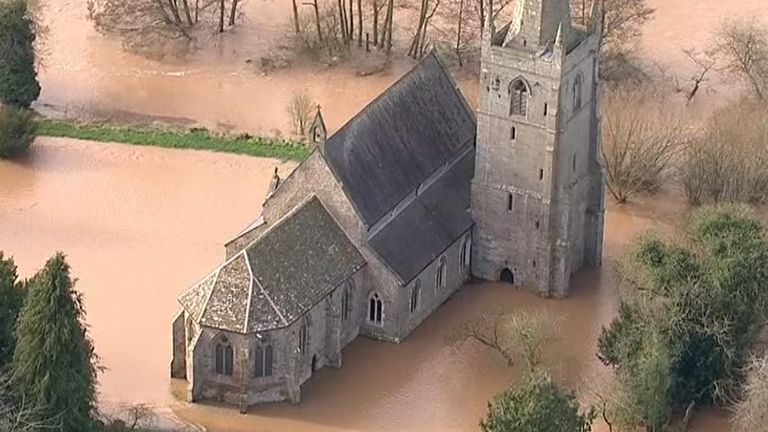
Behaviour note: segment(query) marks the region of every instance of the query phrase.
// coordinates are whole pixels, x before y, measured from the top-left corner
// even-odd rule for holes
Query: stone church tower
[[[542,295],[560,297],[568,295],[571,274],[585,266],[597,266],[601,263],[604,210],[604,181],[601,163],[600,140],[600,82],[598,76],[598,55],[603,14],[597,1],[588,27],[572,26],[568,0],[518,0],[513,21],[498,32],[488,23],[483,37],[480,105],[477,114],[477,143],[474,179],[472,183],[472,206],[475,225],[473,237],[473,272],[475,276],[490,280],[502,280],[535,288]]]

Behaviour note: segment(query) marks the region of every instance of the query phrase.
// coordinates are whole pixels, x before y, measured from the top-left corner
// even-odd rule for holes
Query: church
[[[486,23],[482,46],[479,107],[474,113],[434,51],[328,138],[320,118],[311,126],[310,141],[319,141],[317,149],[284,180],[275,174],[259,217],[226,245],[226,258],[221,265],[178,297],[182,309],[173,322],[172,377],[187,379],[189,401],[214,400],[238,406],[243,411],[255,404],[279,401],[300,402],[302,385],[321,367],[342,367],[342,350],[359,335],[399,343],[470,278],[496,280],[534,290],[544,297],[567,297],[571,275],[582,267],[601,265],[605,184],[600,158],[600,84],[597,64],[603,14],[597,1],[589,27],[572,26],[567,0],[518,0],[513,21],[499,30]]]

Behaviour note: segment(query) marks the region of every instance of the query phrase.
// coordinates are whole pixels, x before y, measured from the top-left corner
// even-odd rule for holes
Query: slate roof
[[[312,197],[269,228],[256,240],[208,276],[181,295],[179,301],[187,312],[202,325],[235,332],[246,333],[269,330],[287,326],[332,292],[334,288],[362,268],[366,262],[316,196]]]
[[[368,239],[369,244],[397,275],[403,283],[407,283],[419,274],[428,264],[436,259],[453,243],[472,226],[470,188],[472,178],[474,174],[474,162],[475,152],[470,150],[443,174],[421,192],[397,215]]]
[[[411,70],[326,141],[325,155],[335,174],[340,180],[364,222],[370,227],[440,167],[453,160],[469,146],[473,146],[476,127],[474,117],[454,83],[434,53],[429,53]]]

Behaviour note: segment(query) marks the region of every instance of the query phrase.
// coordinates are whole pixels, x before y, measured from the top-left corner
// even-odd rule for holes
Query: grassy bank
[[[93,123],[80,123],[69,121],[46,119],[39,119],[37,134],[41,136],[63,137],[104,142],[111,142],[172,148],[207,150],[290,160],[304,160],[311,150],[303,144],[277,138],[252,137],[247,135],[220,135],[201,129],[167,129],[138,126],[128,126]]]

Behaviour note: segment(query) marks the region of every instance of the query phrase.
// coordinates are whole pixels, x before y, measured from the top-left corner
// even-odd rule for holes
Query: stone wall
[[[177,315],[172,324],[172,347],[171,376],[173,378],[186,378],[186,355],[187,349],[186,342],[185,319],[185,312],[181,310]]]
[[[204,399],[240,406],[243,410],[254,404],[287,400],[294,402],[300,402],[300,386],[309,379],[314,371],[325,366],[339,367],[341,363],[341,351],[359,333],[359,326],[362,319],[360,303],[355,301],[363,298],[365,288],[362,270],[349,278],[353,281],[353,312],[348,320],[341,321],[341,308],[342,290],[348,286],[346,281],[338,286],[331,294],[311,308],[306,315],[308,322],[308,347],[303,353],[299,353],[299,335],[303,318],[295,321],[285,328],[254,334],[240,334],[202,327],[192,339],[187,355],[187,376],[189,383],[188,400],[193,401]],[[218,375],[215,370],[215,345],[225,337],[233,347],[233,376]],[[263,347],[272,346],[273,352],[272,376],[256,378],[256,348]]]
[[[460,237],[439,257],[428,265],[417,277],[399,290],[398,313],[400,333],[399,338],[403,339],[427,318],[471,277],[471,261],[465,264],[462,260],[462,247],[466,241],[471,255],[471,230]],[[446,275],[445,286],[440,289],[436,288],[437,271],[440,261],[444,256],[446,264]],[[420,294],[417,308],[412,313],[410,307],[413,290],[418,282],[420,286]]]
[[[514,47],[491,46],[486,40],[482,48],[481,101],[478,110],[477,152],[472,204],[475,219],[473,273],[483,279],[498,280],[503,269],[507,268],[514,273],[514,282],[532,287],[543,295],[564,296],[568,294],[571,274],[586,264],[600,264],[603,215],[602,190],[603,180],[600,162],[599,115],[599,81],[597,77],[597,37],[593,35],[581,41],[566,54],[567,47],[553,46],[549,54]],[[510,114],[511,84],[517,80],[524,80],[529,92],[527,113],[524,117]],[[574,108],[573,85],[577,76],[581,79],[581,108]]]

